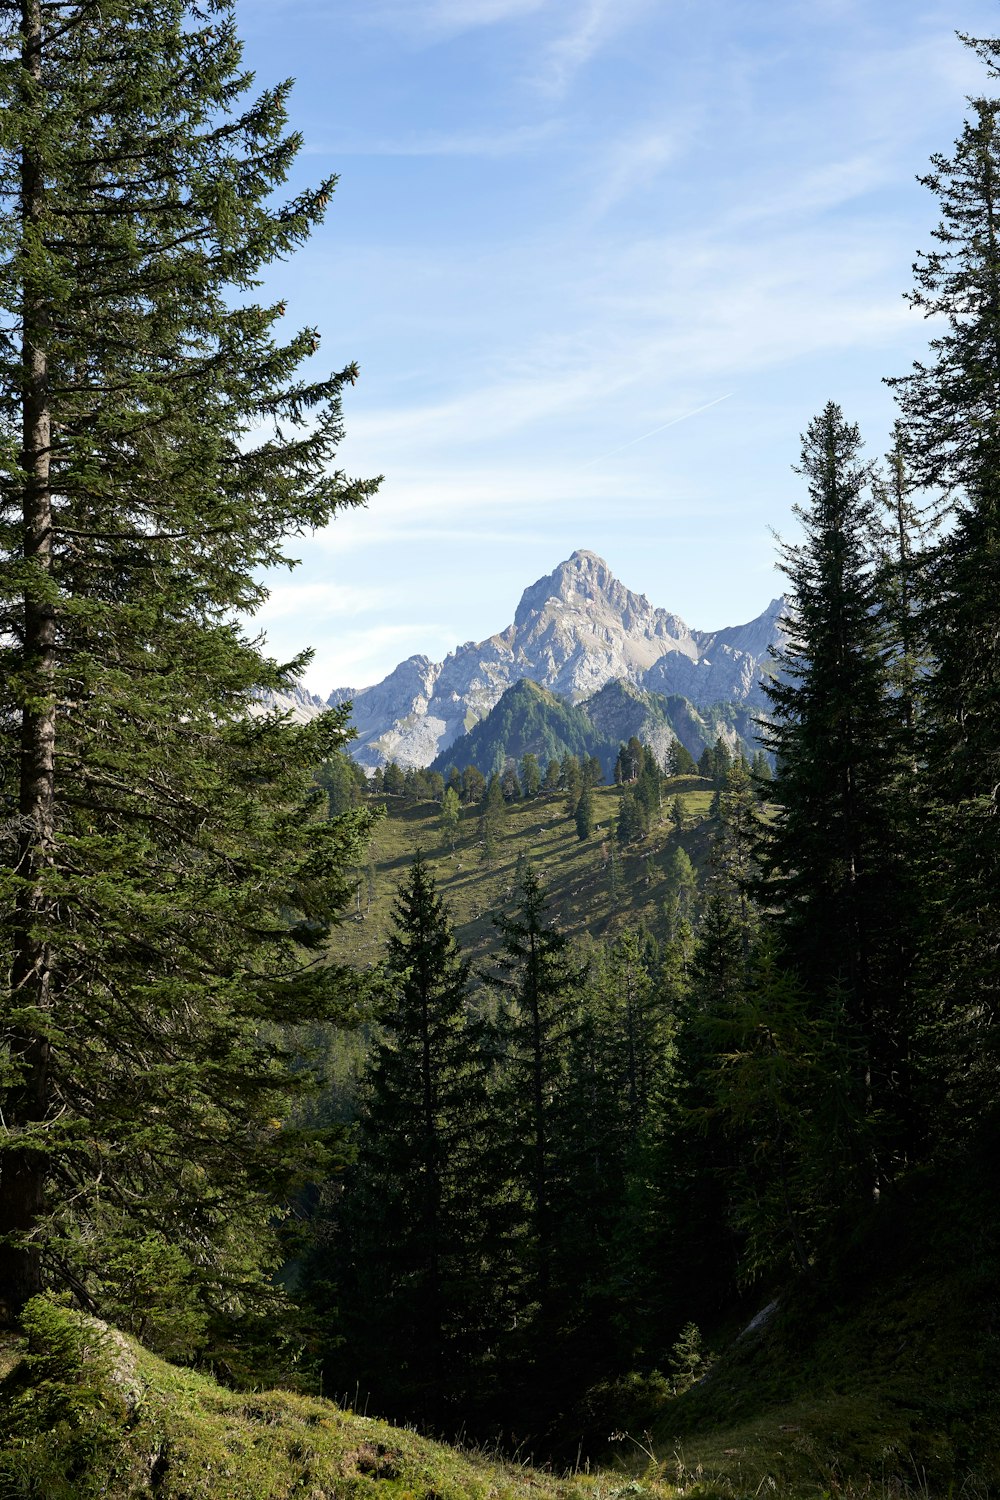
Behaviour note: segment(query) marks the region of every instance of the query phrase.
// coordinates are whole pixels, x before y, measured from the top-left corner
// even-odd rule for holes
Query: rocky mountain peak
[[[382,682],[351,694],[358,737],[352,751],[364,764],[375,765],[392,758],[404,765],[426,765],[489,714],[510,686],[524,679],[574,704],[586,702],[611,683],[619,683],[618,699],[628,695],[629,687],[684,697],[697,706],[729,702],[761,707],[760,674],[767,669],[767,647],[781,632],[776,616],[780,600],[754,622],[714,632],[691,631],[684,621],[622,585],[599,554],[581,548],[524,591],[511,625],[485,640],[460,645],[439,664],[417,654],[400,663]]]
[[[602,604],[619,611],[633,602],[649,606],[642,596],[633,595],[617,580],[606,562],[594,552],[577,549],[551,573],[525,589],[515,613],[514,624],[520,629],[544,611],[549,602],[574,607]]]

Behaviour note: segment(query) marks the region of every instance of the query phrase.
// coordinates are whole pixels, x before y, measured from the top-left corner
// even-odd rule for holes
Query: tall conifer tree
[[[870,467],[860,457],[860,434],[831,402],[810,425],[803,442],[801,471],[809,487],[809,503],[797,509],[804,531],[803,542],[782,548],[782,562],[790,580],[788,642],[778,656],[781,675],[766,688],[774,718],[765,730],[778,767],[769,793],[777,814],[762,843],[763,860],[788,957],[817,1004],[843,1010],[838,1022],[851,1058],[848,1076],[830,1085],[844,1089],[853,1103],[856,1186],[874,1188],[903,1148],[909,1091],[909,1046],[913,1022],[904,1005],[912,956],[909,891],[901,803],[904,797],[899,700],[891,690],[877,573]],[[882,1124],[877,1138],[870,1133],[876,1112]]]
[[[469,966],[458,949],[451,921],[420,854],[398,891],[377,1016],[380,1028],[362,1083],[359,1158],[348,1193],[347,1230],[355,1263],[345,1286],[345,1325],[349,1340],[343,1378],[361,1371],[374,1383],[379,1399],[401,1415],[440,1415],[443,1401],[469,1378],[468,1365],[482,1341],[475,1336],[487,1314],[488,1299],[477,1275],[473,1241],[482,1238],[480,1219],[488,1210],[487,1197],[474,1159],[485,1107],[484,1074],[466,1011]]]
[[[520,878],[514,913],[496,918],[503,946],[489,981],[507,1000],[499,1025],[509,1109],[509,1159],[528,1204],[528,1226],[533,1292],[541,1308],[543,1323],[550,1312],[556,1236],[556,1204],[559,1172],[553,1126],[560,1096],[566,1085],[567,1045],[574,1026],[575,1012],[583,971],[570,954],[568,940],[549,920],[549,906],[537,874],[528,865]]]
[[[1000,1053],[1000,982],[996,960],[1000,921],[1000,421],[1000,100],[979,97],[951,156],[936,155],[924,183],[938,197],[941,213],[934,249],[918,257],[911,303],[937,319],[942,330],[931,342],[932,360],[893,382],[903,412],[903,429],[916,483],[943,496],[950,522],[928,558],[921,589],[923,640],[931,668],[925,680],[922,753],[926,763],[929,812],[925,883],[930,903],[926,957],[928,989],[935,997],[940,1030],[935,1038],[935,1053],[951,1057],[945,1086],[967,1113],[979,1114],[985,1099],[995,1099]],[[1000,42],[967,39],[995,77],[1000,77]]]
[[[11,1314],[49,1278],[100,1306],[102,1239],[110,1223],[145,1228],[186,1254],[192,1277],[234,1288],[252,1269],[254,1240],[266,1241],[269,1206],[288,1178],[290,1135],[267,1123],[281,1114],[282,1071],[262,1037],[262,1022],[324,1012],[331,1003],[331,981],[310,956],[344,891],[344,865],[364,813],[326,823],[307,772],[344,742],[345,714],[336,712],[302,730],[249,712],[255,692],[285,686],[298,667],[268,662],[237,623],[266,597],[256,570],[282,561],[284,542],[371,493],[330,467],[341,432],[340,391],[357,371],[311,380],[298,372],[319,342],[312,328],[281,337],[282,304],[261,307],[251,296],[262,266],[293,251],[323,214],[332,180],[277,207],[272,203],[300,143],[285,127],[285,84],[249,102],[229,0],[0,0],[0,211],[0,771],[6,863],[0,876],[0,940],[9,986],[3,1013],[0,1299]]]

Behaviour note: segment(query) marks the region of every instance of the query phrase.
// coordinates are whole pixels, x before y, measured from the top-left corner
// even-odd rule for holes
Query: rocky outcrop
[[[678,617],[625,587],[596,553],[580,550],[524,591],[510,626],[483,641],[463,644],[438,664],[418,655],[403,661],[380,684],[358,690],[339,689],[327,700],[332,707],[351,698],[357,736],[351,751],[360,762],[372,767],[392,759],[405,767],[426,766],[489,713],[512,684],[527,678],[575,704],[590,700],[610,683],[631,683],[661,695],[683,697],[700,709],[724,702],[760,710],[765,704],[759,685],[761,673],[768,670],[768,647],[780,639],[780,598],[753,622],[712,633],[692,630]],[[657,726],[664,743],[670,732]]]

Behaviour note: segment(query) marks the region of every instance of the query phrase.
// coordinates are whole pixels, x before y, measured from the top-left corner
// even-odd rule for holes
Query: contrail
[[[635,445],[655,435],[711,408],[730,398],[734,393],[730,392],[699,407],[683,414],[595,458],[580,466],[578,471],[590,467]]]

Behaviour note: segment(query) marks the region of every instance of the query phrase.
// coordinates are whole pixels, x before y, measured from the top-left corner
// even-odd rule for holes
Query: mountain
[[[474,764],[485,776],[529,752],[537,756],[543,772],[548,761],[570,753],[578,758],[596,756],[610,778],[621,743],[634,736],[650,747],[662,764],[673,741],[679,740],[696,758],[720,736],[732,749],[751,754],[756,748],[752,710],[738,704],[723,704],[698,710],[682,695],[666,696],[649,692],[626,680],[614,679],[587,700],[575,705],[526,678],[510,687],[485,717],[435,758],[430,768],[446,773],[453,764],[461,769]]]
[[[360,690],[338,689],[328,700],[331,706],[351,698],[357,737],[352,752],[361,763],[374,767],[391,759],[406,767],[426,766],[487,715],[515,682],[528,679],[575,704],[592,698],[613,681],[632,683],[665,696],[682,696],[699,709],[725,701],[756,710],[765,706],[758,679],[767,669],[767,646],[780,640],[781,598],[750,623],[714,632],[691,630],[680,618],[626,588],[595,553],[579,551],[524,591],[510,627],[482,641],[463,644],[438,664],[419,654],[400,663],[381,683]]]
[[[317,695],[311,693],[299,684],[295,684],[288,692],[278,693],[268,690],[261,690],[256,696],[254,712],[264,713],[275,711],[288,715],[292,722],[303,723],[315,717],[330,705]]]
[[[439,754],[430,767],[445,772],[454,763],[461,769],[473,764],[487,776],[510,758],[518,759],[528,752],[536,754],[543,772],[550,758],[560,759],[567,753],[583,759],[599,752],[599,737],[585,707],[574,705],[528,679],[523,679],[509,688],[486,716]]]

